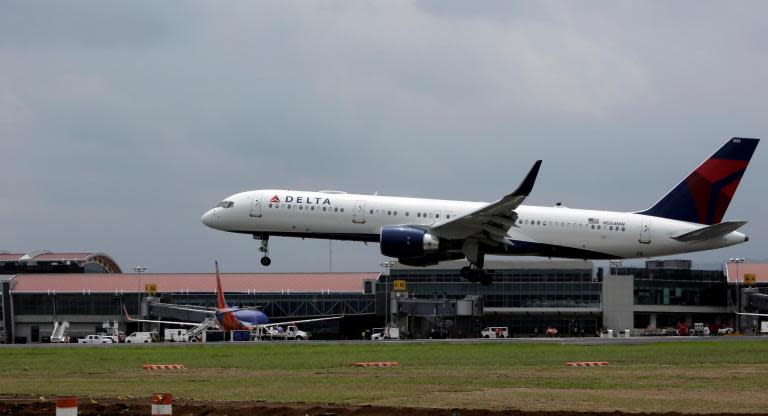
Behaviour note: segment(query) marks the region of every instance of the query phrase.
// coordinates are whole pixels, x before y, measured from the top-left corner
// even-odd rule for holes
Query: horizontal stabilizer
[[[679,241],[686,242],[701,240],[705,240],[726,235],[738,229],[747,223],[747,221],[728,221],[702,228],[673,237],[671,237]]]

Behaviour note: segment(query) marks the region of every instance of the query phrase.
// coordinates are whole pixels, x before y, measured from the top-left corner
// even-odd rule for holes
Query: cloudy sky
[[[768,38],[764,35],[768,2],[457,2],[441,1],[196,2],[3,1],[0,16],[0,174],[4,191],[0,197],[0,250],[100,251],[112,255],[124,269],[141,264],[156,272],[211,271],[213,259],[220,259],[226,271],[261,271],[256,242],[247,237],[208,229],[199,222],[201,214],[226,196],[243,190],[264,188],[339,189],[351,192],[490,201],[515,188],[534,160],[545,160],[529,203],[627,211],[647,208],[731,136],[768,138]],[[745,229],[753,238],[748,244],[687,257],[703,262],[735,256],[767,258],[768,224],[765,214],[768,161],[764,144],[760,145],[725,218],[750,220]],[[329,242],[275,238],[271,241],[272,271],[328,271]],[[381,259],[376,245],[333,242],[333,270],[376,270]]]

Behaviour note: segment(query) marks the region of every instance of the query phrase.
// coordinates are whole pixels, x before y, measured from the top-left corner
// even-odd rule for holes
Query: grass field
[[[602,344],[593,346],[531,343],[413,344],[275,344],[61,348],[0,348],[0,393],[42,396],[69,394],[81,396],[106,397],[147,396],[154,392],[171,392],[177,397],[204,400],[261,400],[269,402],[290,402],[502,409],[656,412],[660,411],[765,413],[768,401],[768,342],[742,340],[738,342],[692,342],[627,345]],[[145,371],[140,366],[147,363],[163,364],[182,363],[189,369],[177,371]],[[358,368],[351,365],[358,361],[399,361],[402,366],[391,368]],[[610,361],[609,367],[569,368],[562,364],[569,361]]]

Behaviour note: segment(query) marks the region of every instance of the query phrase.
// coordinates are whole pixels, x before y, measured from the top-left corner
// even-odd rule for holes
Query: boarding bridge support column
[[[602,304],[603,328],[608,329],[613,329],[615,333],[627,329],[632,329],[634,325],[634,280],[633,276],[626,276],[610,275],[603,279],[602,286]]]

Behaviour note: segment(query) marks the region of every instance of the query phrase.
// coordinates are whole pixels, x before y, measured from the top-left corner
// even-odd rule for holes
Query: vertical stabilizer
[[[732,138],[652,207],[644,211],[637,213],[653,216],[710,225],[720,223],[734,195],[742,177],[757,146],[759,139],[749,138]]]
[[[216,288],[217,294],[217,307],[221,310],[229,309],[225,300],[220,278],[218,263],[218,261],[215,262],[216,277],[217,289]]]

